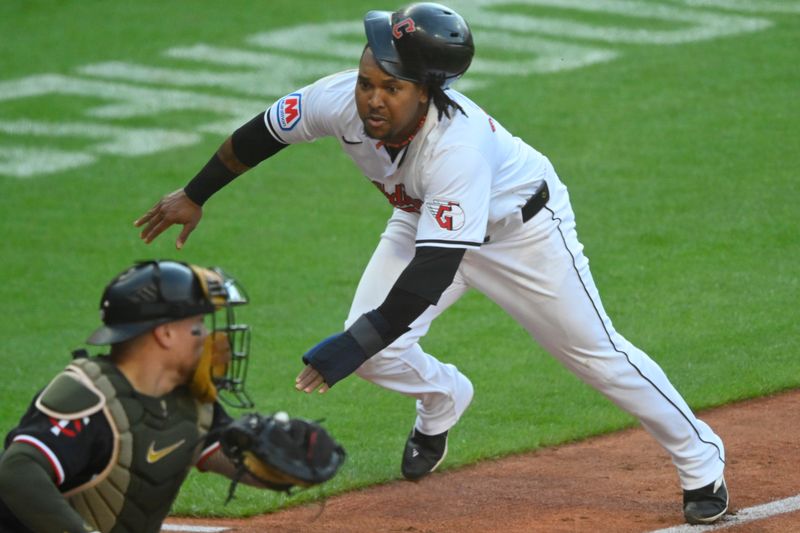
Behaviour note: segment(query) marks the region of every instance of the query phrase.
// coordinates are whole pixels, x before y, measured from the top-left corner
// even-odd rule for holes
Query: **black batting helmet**
[[[472,34],[466,21],[452,9],[437,3],[415,3],[392,13],[387,11],[371,11],[363,18],[368,44],[381,68],[394,77],[419,83],[446,87],[465,73],[471,63],[474,53]]]

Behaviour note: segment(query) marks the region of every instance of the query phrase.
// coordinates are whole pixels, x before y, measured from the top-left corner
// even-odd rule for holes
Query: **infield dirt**
[[[676,473],[667,454],[641,429],[632,429],[596,438],[431,475],[418,483],[399,481],[329,498],[324,504],[312,504],[241,520],[200,520],[173,518],[168,523],[228,527],[233,532],[301,532],[314,531],[360,533],[393,532],[430,533],[466,532],[641,533],[683,524],[680,489]],[[778,395],[738,403],[698,413],[725,441],[728,465],[725,473],[731,495],[730,513],[734,516],[738,510],[800,494],[800,389]],[[731,518],[727,533],[783,533],[800,531],[800,510],[737,525]]]

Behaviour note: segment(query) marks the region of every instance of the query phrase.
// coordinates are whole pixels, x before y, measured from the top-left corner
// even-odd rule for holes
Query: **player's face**
[[[365,131],[370,137],[390,143],[400,143],[406,140],[415,130],[423,114],[427,112],[428,100],[427,91],[422,85],[396,78],[383,71],[375,59],[370,49],[366,48],[361,58],[355,96],[358,114],[364,125]]]
[[[183,372],[188,379],[192,376],[202,353],[205,339],[209,333],[205,324],[203,314],[185,319],[176,322],[176,328],[180,337],[181,365]]]

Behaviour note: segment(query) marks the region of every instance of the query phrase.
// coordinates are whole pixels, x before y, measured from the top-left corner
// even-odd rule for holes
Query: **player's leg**
[[[411,330],[396,340],[388,347],[366,361],[356,372],[361,377],[387,389],[417,398],[417,417],[414,427],[424,434],[435,435],[446,431],[456,423],[471,401],[473,391],[471,383],[454,365],[444,363],[423,351],[418,342],[427,332],[433,319],[462,295],[466,288],[459,278],[447,289],[436,306],[431,306],[410,326]],[[411,260],[415,252],[414,242],[416,233],[415,218],[401,211],[395,211],[359,283],[346,324],[346,328],[362,314],[375,308],[382,303],[395,281]]]
[[[698,420],[659,366],[646,354],[617,333],[604,310],[575,231],[574,219],[566,190],[553,173],[548,179],[552,196],[546,208],[524,226],[508,229],[509,234],[499,236],[476,252],[467,252],[462,265],[465,277],[475,286],[507,311],[546,349],[583,380],[607,396],[619,406],[639,419],[643,425],[671,455],[678,469],[683,488],[687,490],[698,489],[720,478],[724,467],[724,450],[721,440],[706,424]]]

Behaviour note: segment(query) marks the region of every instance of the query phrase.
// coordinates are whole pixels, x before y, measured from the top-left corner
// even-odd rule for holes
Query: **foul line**
[[[225,527],[218,527],[198,526],[175,524],[163,524],[161,531],[163,532],[168,531],[194,533],[217,533],[227,531],[231,528]]]
[[[716,524],[707,526],[684,525],[651,531],[650,533],[698,533],[719,530],[770,517],[800,510],[800,495],[795,496],[760,505],[738,510],[737,514],[725,516],[721,521]]]

